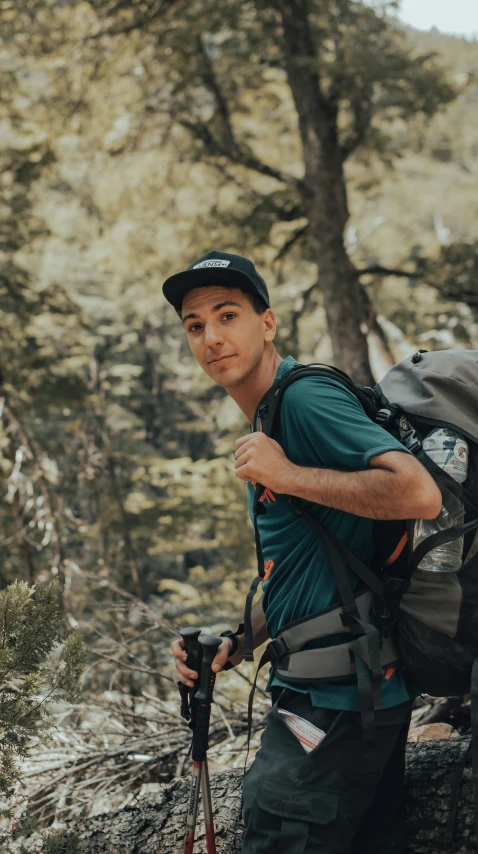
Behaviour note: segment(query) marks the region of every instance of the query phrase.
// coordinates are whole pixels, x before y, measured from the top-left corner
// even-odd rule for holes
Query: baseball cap
[[[254,294],[263,300],[266,306],[270,307],[268,291],[264,280],[256,270],[253,262],[243,256],[212,250],[192,263],[185,271],[177,273],[169,277],[163,284],[163,294],[179,313],[185,295],[191,290],[195,288],[220,284],[231,287],[236,287],[247,293]]]

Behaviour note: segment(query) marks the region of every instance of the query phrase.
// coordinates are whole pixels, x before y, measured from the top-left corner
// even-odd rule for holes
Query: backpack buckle
[[[414,430],[409,433],[400,438],[402,443],[412,454],[416,455],[422,448],[422,444]]]
[[[406,416],[402,416],[399,427],[400,439],[401,443],[413,454],[415,455],[422,449],[422,444],[416,432],[407,420]]]
[[[279,636],[279,637],[270,641],[267,648],[269,652],[271,660],[280,658],[289,652],[289,646],[283,638]]]
[[[391,407],[389,408],[382,408],[376,413],[375,420],[378,425],[386,429],[394,419],[398,409],[397,407]]]

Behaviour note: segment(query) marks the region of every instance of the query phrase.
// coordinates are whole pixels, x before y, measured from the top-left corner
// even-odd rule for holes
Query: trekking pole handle
[[[194,670],[198,670],[201,649],[199,640],[198,640],[201,630],[197,628],[188,628],[180,629],[179,633],[183,641],[185,651],[187,655],[186,666]]]
[[[201,669],[199,687],[195,695],[196,707],[195,723],[193,733],[192,755],[193,761],[204,762],[208,747],[208,737],[211,705],[216,675],[212,670],[211,666],[218,649],[222,642],[222,638],[211,636],[205,636],[200,642],[202,653]]]
[[[195,671],[200,672],[200,661],[201,649],[199,641],[200,628],[181,628],[179,632],[183,641],[183,647],[187,656],[185,665]],[[180,681],[177,682],[181,704],[180,709],[181,717],[189,723],[190,728],[193,728],[193,724],[194,711],[192,701],[199,682],[196,680],[193,688],[190,688]]]
[[[201,703],[211,704],[215,680],[215,673],[212,672],[211,666],[216,655],[218,649],[222,642],[222,638],[208,635],[199,641],[202,651],[201,669],[199,687],[196,693],[196,700]]]

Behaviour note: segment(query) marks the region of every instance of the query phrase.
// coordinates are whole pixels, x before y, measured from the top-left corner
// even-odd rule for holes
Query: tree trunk
[[[325,97],[322,91],[314,42],[311,31],[306,0],[278,0],[273,4],[281,14],[288,78],[297,112],[305,166],[304,192],[302,201],[309,220],[311,240],[319,267],[319,279],[336,365],[346,371],[355,380],[366,385],[374,385],[369,362],[366,332],[361,323],[362,315],[356,271],[347,253],[344,242],[344,231],[348,216],[346,188],[343,169],[344,153],[339,142],[337,125],[338,103]]]
[[[408,854],[470,854],[474,849],[473,802],[470,766],[465,769],[455,828],[455,842],[451,845],[445,834],[455,769],[464,755],[469,742],[468,738],[415,743],[407,746],[406,784],[408,815]],[[180,779],[165,787],[156,801],[144,801],[138,806],[99,816],[69,827],[68,834],[78,833],[82,841],[80,854],[181,854],[185,820],[189,794],[189,780]],[[240,854],[242,841],[241,804],[242,772],[226,772],[212,777],[212,794],[217,846],[217,854]],[[195,854],[206,854],[204,827],[200,810],[196,836]]]

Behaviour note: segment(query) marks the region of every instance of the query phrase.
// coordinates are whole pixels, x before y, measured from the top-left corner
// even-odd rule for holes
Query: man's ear
[[[264,314],[263,319],[265,328],[265,332],[264,337],[266,342],[271,342],[274,340],[276,333],[276,321],[275,316],[272,310],[269,307]]]

